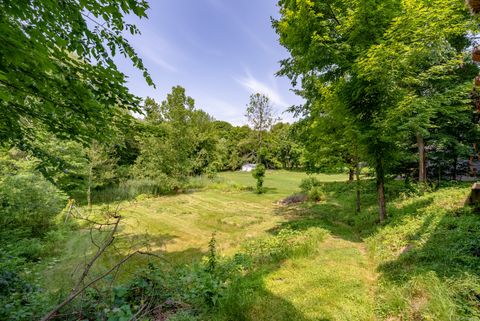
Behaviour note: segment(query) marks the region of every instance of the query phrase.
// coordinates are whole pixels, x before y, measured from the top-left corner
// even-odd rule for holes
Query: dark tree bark
[[[354,178],[355,172],[353,168],[349,168],[349,182],[353,182],[354,180]]]
[[[379,219],[380,223],[383,223],[387,216],[385,198],[385,178],[383,164],[382,160],[378,159],[377,158],[376,171],[376,178],[377,196],[379,208]]]
[[[426,160],[426,156],[424,139],[422,135],[418,133],[417,134],[416,136],[419,155],[419,182],[422,183],[426,183],[427,181]]]
[[[458,159],[457,155],[454,155],[453,160],[452,178],[453,180],[457,180],[457,173],[458,163]]]
[[[355,173],[356,177],[356,213],[359,213],[361,210],[361,198],[360,183],[361,185],[360,178],[360,164],[357,160]]]

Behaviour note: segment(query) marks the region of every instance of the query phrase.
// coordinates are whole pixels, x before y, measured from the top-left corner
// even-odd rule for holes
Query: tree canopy
[[[453,109],[464,110],[468,103],[468,92],[466,82],[470,81],[477,69],[466,56],[465,50],[472,41],[468,36],[475,27],[465,6],[454,0],[423,1],[397,0],[380,1],[376,0],[358,1],[332,0],[328,1],[294,0],[279,0],[281,18],[272,22],[279,36],[281,44],[289,50],[291,56],[281,62],[282,67],[278,75],[287,75],[295,86],[301,80],[301,89],[297,91],[307,100],[306,104],[294,110],[312,120],[308,123],[318,124],[325,121],[329,124],[340,114],[351,123],[341,127],[356,129],[356,139],[361,144],[362,158],[371,164],[376,173],[380,215],[380,220],[385,219],[384,186],[385,175],[391,173],[402,157],[402,145],[406,136],[423,138],[435,126],[432,122],[447,105]],[[331,125],[320,127],[323,132],[331,130]],[[347,137],[347,132],[340,132],[341,136]],[[337,141],[341,147],[342,138]]]
[[[20,144],[27,149],[39,127],[61,137],[88,143],[93,138],[103,139],[110,136],[114,126],[126,121],[124,116],[127,111],[139,111],[139,99],[130,93],[125,85],[126,77],[115,65],[113,57],[118,53],[131,60],[134,66],[142,71],[147,82],[152,85],[153,83],[141,60],[126,39],[123,33],[138,34],[139,30],[133,25],[125,22],[125,16],[132,14],[141,18],[146,17],[147,2],[142,0],[100,1],[89,0],[75,1],[71,0],[63,1],[31,0],[11,1],[7,0],[0,3],[0,103],[1,118],[0,123],[0,141],[4,144]]]

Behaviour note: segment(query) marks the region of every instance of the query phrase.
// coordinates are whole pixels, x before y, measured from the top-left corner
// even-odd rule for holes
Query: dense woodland
[[[474,207],[463,207],[468,184],[461,180],[474,180],[477,174],[480,94],[478,34],[479,19],[474,13],[476,1],[450,0],[279,0],[279,17],[272,20],[272,27],[290,55],[280,62],[277,76],[287,77],[305,103],[287,110],[298,118],[293,124],[279,121],[280,112],[263,93],[253,93],[237,104],[245,111],[246,126],[236,126],[207,114],[180,83],[161,101],[133,95],[126,86],[126,76],[119,71],[112,58],[119,54],[130,60],[154,89],[156,85],[124,34],[139,34],[138,28],[125,22],[126,14],[147,18],[149,3],[135,0],[99,1],[6,0],[0,3],[0,236],[0,317],[4,320],[203,320],[273,320],[271,315],[259,313],[268,307],[267,295],[247,295],[267,270],[289,259],[308,257],[331,234],[366,242],[370,258],[378,264],[377,273],[382,273],[374,315],[353,315],[351,320],[474,320],[480,319],[480,240],[480,220]],[[221,243],[213,234],[202,259],[191,265],[165,269],[155,263],[162,254],[145,247],[120,255],[108,252],[121,228],[121,204],[214,189],[275,203],[300,203],[298,213],[310,213],[284,230],[271,226],[274,236],[251,243],[232,257],[217,254]],[[57,264],[56,258],[73,249],[64,245],[88,231],[91,252],[76,269],[73,285],[50,292],[43,289],[48,280],[42,272]],[[292,186],[281,201],[267,180],[278,172],[293,176],[307,173],[297,192]],[[224,176],[248,163],[257,164],[250,186],[226,185]],[[147,257],[130,267],[129,277],[114,282],[114,274],[134,253]],[[315,320],[286,307],[274,320]],[[109,269],[91,271],[103,255],[114,259]],[[337,175],[342,183],[324,182],[314,177],[319,173]],[[399,263],[392,258],[408,253]],[[434,203],[452,198],[452,204]],[[345,320],[338,313],[330,320]],[[429,227],[428,222],[437,222],[437,229]],[[448,218],[436,216],[448,210]],[[420,253],[419,244],[428,250]]]

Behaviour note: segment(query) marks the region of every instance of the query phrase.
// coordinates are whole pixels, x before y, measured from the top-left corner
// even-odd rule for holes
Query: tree
[[[217,141],[214,132],[213,118],[202,110],[196,109],[194,99],[186,95],[185,89],[176,85],[161,104],[156,103],[153,99],[147,98],[144,105],[145,115],[143,135],[139,138],[141,152],[135,163],[134,171],[136,176],[141,178],[162,179],[168,177],[178,182],[184,180],[191,175],[198,175],[215,170]]]
[[[246,113],[245,115],[252,128],[256,132],[257,138],[257,149],[256,156],[258,164],[263,163],[262,156],[262,151],[264,139],[265,132],[269,130],[276,121],[273,108],[268,97],[263,94],[257,93],[251,95],[249,103],[247,106]]]
[[[337,96],[338,110],[342,110],[355,125],[359,134],[359,143],[365,152],[363,157],[375,168],[380,222],[386,218],[385,194],[385,178],[398,162],[400,157],[398,136],[388,119],[394,119],[405,99],[412,95],[421,99],[434,95],[438,90],[436,83],[442,83],[440,75],[445,74],[444,80],[449,79],[452,65],[458,67],[463,63],[453,57],[468,44],[467,34],[468,28],[467,9],[454,0],[428,1],[394,0],[383,1],[375,0],[358,1],[334,0],[321,2],[305,0],[279,0],[281,18],[273,23],[282,43],[289,51],[291,57],[282,61],[282,68],[278,75],[287,75],[295,86],[300,78],[302,89],[298,91],[308,101],[296,111],[316,118],[323,117],[328,112],[325,97],[326,92]],[[413,136],[417,135],[421,147],[421,128],[412,128]],[[416,104],[408,105],[418,114],[422,114],[420,106]],[[433,77],[432,81],[423,81],[427,75]],[[451,76],[447,87],[454,83]]]
[[[299,112],[309,115],[317,101],[322,107],[327,105],[322,104],[324,92],[332,93],[337,99],[343,111],[349,113],[361,133],[360,140],[366,147],[366,154],[376,170],[376,174],[380,221],[384,220],[386,216],[384,185],[385,179],[385,163],[391,153],[390,148],[391,144],[388,138],[382,134],[382,129],[377,126],[377,119],[382,115],[382,93],[360,78],[357,72],[356,61],[368,52],[370,47],[380,42],[383,34],[393,18],[399,13],[399,1],[393,0],[382,1],[372,0],[355,2],[343,0],[320,1],[299,0],[280,0],[278,3],[281,15],[280,19],[273,21],[273,25],[280,37],[280,42],[290,53],[290,58],[283,60],[279,75],[289,76],[294,86],[301,79],[302,90],[297,92],[307,99],[305,106],[299,108]],[[320,113],[311,115],[322,117],[324,109],[320,109]]]
[[[268,134],[268,140],[270,155],[268,155],[267,162],[275,166],[281,167],[284,169],[290,169],[298,168],[300,165],[304,150],[294,132],[292,125],[285,123],[278,123],[273,126]]]
[[[39,127],[63,139],[69,139],[88,144],[92,139],[103,140],[110,137],[114,126],[120,126],[128,114],[123,111],[139,111],[137,98],[127,90],[125,76],[117,68],[112,58],[117,52],[131,60],[134,66],[142,71],[147,82],[152,85],[152,81],[141,60],[122,33],[138,34],[139,30],[133,25],[124,22],[124,16],[132,14],[141,18],[146,17],[147,3],[142,0],[97,1],[93,0],[77,1],[71,0],[61,1],[33,0],[11,1],[0,1],[0,83],[0,111],[2,115],[0,122],[0,141],[4,144],[16,144],[27,150],[35,139],[34,128]]]
[[[103,187],[111,184],[116,177],[116,170],[117,160],[109,155],[108,148],[99,144],[98,142],[94,141],[85,152],[88,160],[87,175],[87,203],[90,208],[92,204],[92,190],[99,187]]]
[[[385,118],[383,127],[392,135],[401,135],[395,139],[401,142],[416,140],[418,167],[418,180],[423,183],[427,181],[427,159],[426,144],[435,145],[430,134],[442,121],[438,116],[444,113],[445,109],[462,114],[469,103],[468,94],[471,89],[471,80],[479,70],[465,55],[465,49],[471,41],[468,35],[469,30],[474,28],[466,10],[455,1],[444,1],[422,2],[403,1],[403,13],[394,20],[385,33],[383,42],[370,48],[368,53],[358,64],[360,72],[369,83],[378,82],[385,88],[385,95],[390,106]],[[456,123],[445,124],[449,126],[456,126]],[[389,72],[384,72],[387,67]]]

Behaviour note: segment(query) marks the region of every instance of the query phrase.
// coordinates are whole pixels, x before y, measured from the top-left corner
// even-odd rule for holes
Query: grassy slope
[[[286,223],[296,229],[304,229],[315,226],[324,228],[337,237],[345,241],[364,243],[376,273],[375,302],[376,320],[480,320],[480,217],[469,208],[465,208],[463,204],[469,191],[469,184],[460,184],[435,191],[422,193],[405,188],[401,182],[391,182],[388,187],[389,204],[388,208],[389,218],[382,227],[376,222],[377,208],[375,203],[374,187],[367,182],[364,186],[362,214],[354,214],[353,189],[346,184],[330,184],[326,186],[327,192],[326,200],[317,204],[309,204],[298,208],[297,220]],[[331,320],[355,320],[360,318],[339,314],[326,319]],[[347,304],[342,307],[342,311],[348,311],[352,305]]]
[[[235,299],[227,303],[217,319],[225,320],[480,320],[480,218],[462,206],[468,191],[468,185],[460,185],[420,195],[396,183],[390,184],[387,191],[389,200],[389,220],[382,226],[377,225],[374,187],[367,182],[363,184],[363,208],[360,214],[354,214],[353,186],[339,182],[344,176],[319,176],[326,184],[326,199],[320,203],[286,207],[275,204],[278,200],[296,191],[304,173],[272,172],[267,174],[266,186],[270,189],[266,195],[256,195],[240,186],[252,186],[254,182],[250,175],[245,173],[223,173],[224,182],[213,185],[208,189],[189,194],[151,199],[123,205],[126,219],[123,231],[126,240],[147,236],[152,249],[160,251],[172,262],[188,262],[203,255],[212,232],[216,231],[219,248],[222,254],[234,253],[242,241],[263,236],[280,227],[288,227],[299,231],[319,228],[328,231],[330,236],[312,253],[288,259],[280,264],[269,265],[254,275],[246,277],[231,293]],[[79,253],[87,248],[88,235],[76,235],[66,244],[71,253],[46,273],[48,281],[60,281],[78,263]]]
[[[269,193],[259,196],[247,188],[256,185],[251,173],[221,173],[219,182],[211,184],[210,188],[179,195],[145,199],[132,202],[125,202],[120,205],[121,213],[124,218],[121,228],[121,237],[117,241],[119,253],[126,253],[132,244],[147,244],[149,250],[163,255],[172,264],[188,263],[201,257],[205,254],[210,237],[215,232],[219,250],[224,255],[234,253],[242,241],[267,234],[270,230],[289,219],[289,214],[278,215],[279,206],[276,202],[298,190],[299,182],[308,176],[304,173],[279,171],[268,171],[265,183]],[[73,233],[65,243],[66,253],[55,263],[42,272],[46,287],[52,290],[71,287],[71,275],[75,268],[93,254],[94,249],[91,245],[89,231],[82,230],[78,233]],[[117,251],[113,251],[100,262],[99,270],[112,265],[118,258]],[[315,175],[323,181],[340,181],[345,179],[347,175]],[[135,269],[137,259],[125,268],[127,273]],[[100,207],[95,209],[100,211]]]

